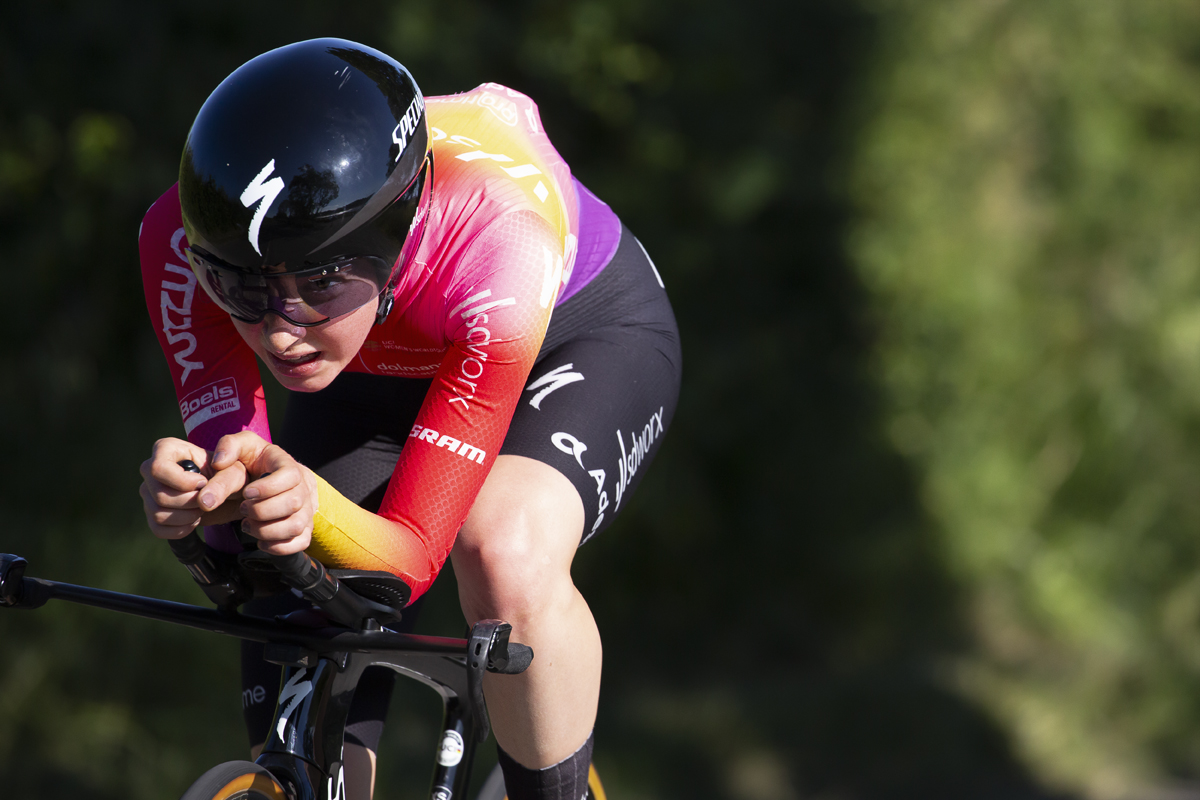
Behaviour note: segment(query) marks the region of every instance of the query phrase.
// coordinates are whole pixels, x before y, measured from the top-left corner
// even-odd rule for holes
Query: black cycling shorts
[[[608,527],[643,477],[672,419],[680,387],[681,351],[675,319],[658,272],[633,234],[623,227],[620,243],[610,263],[576,294],[555,309],[542,346],[499,454],[520,455],[551,465],[571,481],[583,501],[586,516],[580,543]],[[320,392],[291,394],[278,442],[291,455],[314,470],[351,501],[377,512],[400,453],[431,381],[346,372]],[[265,742],[282,670],[261,660],[262,645],[243,643],[243,706],[251,744]],[[352,704],[346,739],[376,749],[395,673],[380,667],[367,669]],[[247,605],[247,613],[276,614],[299,600],[271,599]],[[412,624],[415,608],[405,613],[405,628]]]

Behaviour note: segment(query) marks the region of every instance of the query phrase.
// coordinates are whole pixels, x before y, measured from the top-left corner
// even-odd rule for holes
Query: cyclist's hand
[[[212,496],[214,491],[220,491],[220,486],[213,487],[212,470],[208,468],[209,457],[206,451],[186,441],[167,437],[156,442],[153,447],[151,457],[141,464],[140,470],[143,480],[140,490],[148,525],[156,537],[167,539],[176,539],[187,535],[201,523],[207,509],[201,505],[201,496]],[[202,469],[203,475],[186,471],[177,463],[183,460],[192,460]],[[220,503],[214,503],[211,507],[216,508]]]
[[[318,507],[316,476],[281,448],[250,432],[224,436],[217,444],[214,465],[219,468],[239,462],[253,475],[264,476],[247,483],[242,491],[241,513],[244,517],[243,530],[261,541],[260,549],[271,554],[288,554],[306,549],[311,542],[314,515]]]

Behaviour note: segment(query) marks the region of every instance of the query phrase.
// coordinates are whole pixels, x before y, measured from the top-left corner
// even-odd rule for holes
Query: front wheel
[[[488,776],[475,800],[507,800],[506,791],[502,772],[498,763]],[[585,796],[587,800],[606,800],[605,793],[594,765],[589,765],[588,792]]]
[[[250,761],[231,761],[219,765],[207,771],[186,791],[180,800],[288,800],[282,787],[266,769]]]

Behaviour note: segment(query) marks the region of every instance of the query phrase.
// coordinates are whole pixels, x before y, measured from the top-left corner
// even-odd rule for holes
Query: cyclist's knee
[[[478,618],[497,617],[513,621],[516,617],[534,615],[560,591],[563,580],[569,581],[569,564],[563,565],[544,548],[545,537],[537,517],[519,513],[506,513],[485,520],[472,530],[464,529],[465,534],[456,545],[453,557],[465,613]]]
[[[453,561],[466,615],[478,618],[493,616],[513,621],[542,613],[574,591],[569,568],[583,525],[582,504],[573,486],[554,469],[538,462],[512,457],[516,461],[497,462],[501,472],[494,469],[463,527],[455,545]]]

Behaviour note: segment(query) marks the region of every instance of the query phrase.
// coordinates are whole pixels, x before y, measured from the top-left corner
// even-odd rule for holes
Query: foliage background
[[[614,798],[1200,798],[1200,503],[1196,495],[1200,441],[1200,11],[1181,0],[941,0],[822,0],[515,2],[89,2],[7,2],[0,11],[0,259],[8,301],[0,319],[0,550],[28,557],[35,575],[198,602],[199,594],[141,523],[136,468],[153,438],[179,433],[169,379],[142,305],[135,244],[141,213],[171,183],[188,125],[207,93],[238,64],[271,47],[316,35],[346,36],[389,51],[412,68],[428,94],[454,92],[492,79],[533,95],[555,142],[580,178],[616,209],[652,253],[674,299],[687,353],[684,398],[662,454],[619,526],[581,552],[576,573],[606,635],[606,680],[596,759]],[[0,785],[5,798],[154,798],[175,796],[210,763],[244,756],[232,642],[54,604],[38,612],[0,614]],[[421,797],[435,740],[437,700],[414,689],[394,701],[378,798]],[[449,574],[423,627],[452,635],[460,628]]]

